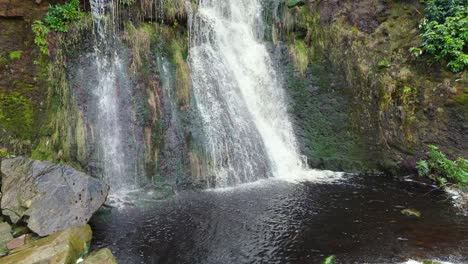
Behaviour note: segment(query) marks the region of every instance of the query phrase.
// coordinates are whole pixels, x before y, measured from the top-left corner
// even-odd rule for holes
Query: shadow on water
[[[457,214],[444,195],[418,183],[406,182],[375,176],[354,176],[339,184],[325,184],[307,183],[295,184],[278,181],[269,181],[220,191],[184,192],[164,201],[155,202],[152,206],[142,208],[132,207],[115,210],[108,217],[96,216],[91,221],[94,232],[93,248],[109,247],[121,263],[224,263],[320,263],[329,255],[335,255],[338,263],[397,263],[413,258],[420,259],[435,258],[468,264],[468,218]],[[406,208],[413,208],[421,212],[421,218],[404,216],[400,211]]]

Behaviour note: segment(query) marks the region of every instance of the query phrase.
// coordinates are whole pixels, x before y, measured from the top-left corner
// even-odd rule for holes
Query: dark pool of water
[[[351,178],[339,184],[327,184],[307,183],[295,184],[278,181],[273,181],[222,191],[184,192],[164,201],[155,202],[152,206],[115,209],[108,215],[95,216],[91,222],[94,233],[92,249],[109,247],[121,264],[145,263],[219,263],[223,264],[260,263],[321,263],[328,255],[335,255],[338,263],[396,263],[410,259],[436,258],[461,263],[468,263],[468,217],[457,215],[445,195],[421,184],[401,181],[379,176],[350,176]],[[415,208],[423,214],[420,218],[404,216],[400,211],[405,208]]]

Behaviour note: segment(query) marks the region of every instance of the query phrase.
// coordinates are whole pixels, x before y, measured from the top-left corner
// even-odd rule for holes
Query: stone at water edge
[[[64,264],[74,264],[79,258],[85,254],[90,244],[92,236],[92,232],[89,225],[79,227],[75,227],[62,231],[41,239],[37,240],[11,251],[9,255],[0,259],[0,264],[41,264],[45,263]]]
[[[419,210],[413,209],[405,209],[401,210],[401,213],[407,216],[414,217],[419,217],[417,218],[421,217],[421,212],[417,211]]]
[[[25,235],[18,236],[20,237],[15,238],[6,244],[6,248],[9,250],[12,250],[20,247],[25,245],[27,240],[27,235],[23,234]]]
[[[84,261],[80,263],[83,264],[115,264],[119,263],[117,261],[110,250],[106,248],[104,248],[93,253],[84,259]]]
[[[48,162],[37,161],[22,157],[4,160],[1,164],[3,196],[1,202],[2,213],[9,216],[13,223],[18,222],[24,216],[28,216],[27,222],[29,229],[41,236],[46,236],[73,226],[78,226],[86,224],[92,215],[105,201],[108,194],[109,188],[106,184],[97,179],[93,178],[66,165],[60,165]]]
[[[11,241],[13,238],[12,234],[11,233],[11,227],[8,223],[4,222],[2,223],[0,223],[0,256],[6,255],[8,251],[6,247],[7,243]]]

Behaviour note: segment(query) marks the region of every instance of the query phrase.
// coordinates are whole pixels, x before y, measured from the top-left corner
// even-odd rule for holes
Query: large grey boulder
[[[25,216],[29,228],[40,236],[46,236],[73,226],[80,226],[86,224],[94,212],[105,202],[109,189],[108,185],[96,179],[65,165],[60,165],[48,162],[37,161],[22,157],[4,160],[1,164],[2,180],[2,190],[3,196],[1,202],[2,213],[9,216],[14,224]]]

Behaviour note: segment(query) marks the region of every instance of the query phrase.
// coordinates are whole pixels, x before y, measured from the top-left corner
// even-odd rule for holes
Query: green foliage
[[[336,263],[336,257],[333,255],[332,255],[328,257],[323,261],[323,264],[332,264]]]
[[[0,148],[0,158],[5,157],[7,157],[9,155],[8,150],[9,149],[4,148]]]
[[[32,30],[35,35],[35,43],[39,48],[41,53],[48,56],[48,47],[47,36],[50,31],[63,32],[67,32],[69,24],[82,18],[84,14],[79,7],[79,0],[72,0],[62,5],[50,6],[44,21],[40,20],[35,20],[32,25]]]
[[[438,147],[431,145],[429,145],[430,150],[427,154],[427,160],[420,160],[417,164],[417,168],[419,176],[427,176],[432,178],[436,180],[440,185],[445,185],[448,181],[452,182],[461,186],[468,186],[468,160],[463,158],[459,158],[455,161],[448,159],[443,152],[439,151]]]
[[[430,171],[428,163],[426,160],[421,160],[417,162],[417,167],[418,175],[423,176],[424,176],[428,175]]]
[[[384,59],[377,62],[377,67],[380,69],[390,68],[391,67],[391,63],[388,60]]]
[[[83,17],[83,13],[79,7],[79,0],[72,0],[62,5],[49,6],[49,10],[45,19],[44,19],[50,29],[54,31],[63,32],[67,32],[69,23],[80,19]]]
[[[31,135],[33,122],[33,110],[28,99],[21,94],[17,92],[10,93],[0,93],[0,126],[10,132],[16,137],[27,138]]]
[[[464,70],[468,65],[467,42],[468,44],[468,6],[465,0],[430,0],[426,2],[425,17],[420,26],[422,33],[422,47],[425,52],[432,54],[437,61],[443,61],[447,63],[447,67],[453,72],[459,72]]]
[[[49,29],[41,20],[35,20],[32,26],[32,30],[35,35],[35,39],[34,40],[35,44],[39,47],[41,53],[45,55],[47,55],[49,51],[48,49],[47,36],[50,30]]]
[[[304,74],[308,67],[310,62],[309,61],[309,51],[307,46],[304,41],[300,40],[295,40],[294,43],[289,46],[290,54],[292,58],[295,68],[301,72],[301,74]]]
[[[418,57],[422,55],[423,51],[421,48],[413,47],[412,46],[409,50],[410,54],[415,57]]]
[[[16,50],[18,51],[13,51],[9,53],[9,56],[10,60],[17,60],[21,59],[23,52],[20,50]]]

